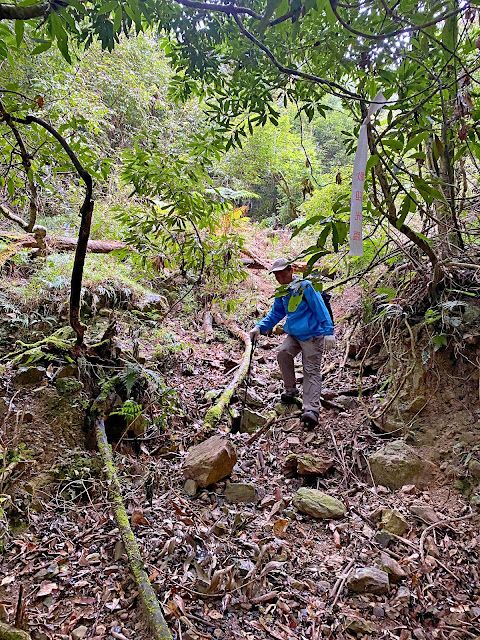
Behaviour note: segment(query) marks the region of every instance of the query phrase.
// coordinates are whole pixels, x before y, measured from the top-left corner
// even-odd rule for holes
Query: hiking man
[[[287,286],[287,293],[275,299],[272,309],[249,333],[252,340],[269,331],[287,315],[284,330],[288,335],[278,350],[277,357],[284,383],[284,391],[281,396],[281,402],[294,404],[300,394],[296,386],[294,359],[298,353],[302,352],[304,380],[303,385],[303,413],[301,421],[307,428],[314,428],[318,423],[322,380],[321,373],[322,350],[330,350],[335,346],[334,329],[331,316],[320,293],[316,292],[309,280],[300,281],[295,278],[291,264],[284,258],[279,258],[273,262],[271,270],[279,284]]]

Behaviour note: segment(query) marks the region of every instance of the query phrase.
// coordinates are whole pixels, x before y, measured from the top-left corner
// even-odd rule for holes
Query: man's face
[[[274,275],[277,281],[280,285],[284,285],[292,283],[293,278],[293,270],[291,266],[289,266],[283,270],[274,272]]]

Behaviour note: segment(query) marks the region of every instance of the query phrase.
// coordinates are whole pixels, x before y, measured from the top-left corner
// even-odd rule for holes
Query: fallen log
[[[125,509],[121,493],[120,485],[107,438],[103,418],[97,418],[95,428],[98,448],[104,464],[104,468],[108,483],[109,496],[114,514],[132,571],[151,631],[151,637],[157,640],[173,640],[170,633],[154,590],[151,584]]]
[[[225,326],[234,336],[241,339],[245,343],[245,348],[240,365],[234,377],[222,393],[216,403],[207,412],[205,416],[203,426],[206,428],[211,428],[217,424],[230,401],[235,391],[245,378],[248,372],[252,348],[252,344],[249,335],[232,322],[226,321],[218,312],[213,314],[216,323],[221,326]]]
[[[124,249],[127,245],[120,241],[89,240],[87,246],[87,252],[94,253],[106,254],[115,250]],[[77,238],[63,237],[47,236],[46,240],[48,249],[51,251],[75,251],[77,244]],[[39,248],[37,241],[33,235],[22,235],[6,232],[0,232],[0,239],[5,239],[14,242],[22,248]],[[270,266],[266,264],[263,260],[245,248],[240,251],[247,257],[241,257],[240,261],[247,269],[269,270]],[[293,262],[292,265],[295,269],[302,270],[306,269],[308,263],[302,262]],[[334,273],[330,273],[327,267],[321,267],[322,276],[334,279]]]

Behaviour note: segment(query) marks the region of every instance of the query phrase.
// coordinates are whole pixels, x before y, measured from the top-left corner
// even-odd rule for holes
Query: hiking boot
[[[318,424],[319,413],[315,411],[305,411],[301,417],[300,422],[304,425],[306,429],[314,429]]]
[[[300,402],[299,395],[299,390],[297,389],[289,389],[282,393],[280,398],[282,403],[287,404],[297,404]]]

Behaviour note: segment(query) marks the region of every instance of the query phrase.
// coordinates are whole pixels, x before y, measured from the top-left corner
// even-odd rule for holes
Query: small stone
[[[64,366],[59,369],[56,374],[56,379],[63,378],[74,378],[79,379],[79,368],[75,364],[71,363]]]
[[[379,567],[389,575],[391,581],[395,583],[407,577],[407,575],[403,568],[399,564],[399,563],[387,554],[382,552],[379,561],[378,560]]]
[[[390,543],[394,540],[393,536],[386,531],[381,530],[383,531],[378,531],[375,535],[375,539],[378,544],[383,548],[387,548]]]
[[[58,378],[56,381],[56,388],[57,392],[61,395],[68,395],[75,394],[83,389],[83,383],[72,377],[65,377],[63,378]]]
[[[403,536],[409,527],[408,523],[404,517],[399,511],[392,509],[385,509],[382,513],[381,521],[383,529],[392,534]]]
[[[345,629],[353,633],[358,634],[370,634],[375,632],[377,628],[375,623],[367,621],[363,618],[359,616],[353,615],[347,615],[345,619],[344,625]]]
[[[389,592],[389,578],[387,573],[377,568],[369,568],[358,568],[352,573],[347,582],[347,587],[352,591],[359,593],[363,593],[384,594]]]
[[[184,486],[184,490],[187,495],[191,497],[195,496],[197,491],[197,484],[194,480],[190,479],[187,479]]]
[[[259,394],[257,394],[250,386],[247,390],[245,401],[248,406],[260,408],[264,406],[264,401]],[[245,395],[242,391],[239,395],[239,399],[243,402],[245,397]]]
[[[293,505],[301,512],[317,518],[341,518],[345,516],[346,512],[346,508],[344,504],[335,498],[315,489],[304,488],[300,488],[293,498]]]
[[[383,607],[378,606],[374,606],[372,610],[372,612],[375,617],[379,619],[383,619],[385,616],[385,611]]]
[[[253,503],[258,501],[258,495],[254,485],[243,483],[229,483],[226,488],[225,493],[225,499],[230,502],[235,503]]]
[[[184,464],[183,473],[185,478],[194,480],[199,487],[205,487],[226,477],[230,474],[237,460],[236,450],[228,438],[221,436],[213,436],[200,444],[192,448],[188,454]]]
[[[44,379],[46,375],[46,371],[45,367],[37,366],[31,367],[24,367],[20,368],[14,377],[12,381],[14,385],[19,386],[34,384],[38,384],[40,382]]]
[[[350,409],[356,406],[357,405],[357,401],[354,397],[348,396],[337,396],[335,399],[335,403],[340,405],[346,409]]]
[[[410,602],[411,594],[410,590],[407,587],[401,586],[398,590],[396,595],[394,599],[394,601],[404,603],[402,604],[407,604]]]
[[[409,495],[415,495],[418,491],[415,485],[409,484],[411,485],[405,485],[399,490],[403,493]]]
[[[86,636],[88,632],[88,627],[81,625],[75,629],[71,632],[72,638],[74,640],[81,640],[86,637]]]
[[[230,530],[227,522],[223,521],[218,521],[220,522],[215,523],[212,528],[212,532],[216,535],[219,536],[228,534]]]
[[[334,465],[334,460],[328,457],[316,456],[305,454],[297,457],[297,471],[299,475],[310,476],[324,476]]]
[[[115,562],[121,559],[126,552],[123,542],[120,540],[116,542],[114,549],[114,560]]]
[[[468,465],[468,469],[473,478],[478,479],[480,479],[480,463],[479,461],[475,459],[471,459]]]
[[[259,428],[263,426],[267,421],[266,417],[260,413],[252,410],[245,406],[240,424],[240,429],[239,429],[241,433],[253,433]]]
[[[426,504],[415,504],[410,507],[410,512],[419,518],[423,521],[429,524],[433,524],[439,522],[440,518],[433,508]]]
[[[240,578],[244,578],[254,569],[255,565],[252,561],[244,559],[242,559],[238,561],[237,566]]]

